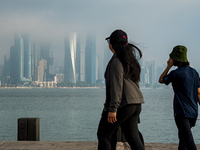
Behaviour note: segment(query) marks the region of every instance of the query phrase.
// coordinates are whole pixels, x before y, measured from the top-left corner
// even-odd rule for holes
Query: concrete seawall
[[[97,150],[97,142],[84,142],[76,141],[60,142],[40,141],[11,141],[3,142],[4,141],[0,142],[0,150]],[[148,150],[177,150],[178,148],[178,144],[164,143],[145,143],[145,149]],[[127,145],[125,142],[125,144],[120,142],[117,145],[117,150],[130,150]],[[197,144],[197,149],[200,150],[200,144]]]

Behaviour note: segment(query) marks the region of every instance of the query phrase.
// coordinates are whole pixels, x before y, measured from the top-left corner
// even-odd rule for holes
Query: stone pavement
[[[54,142],[44,141],[8,141],[6,142],[0,142],[0,150],[97,150],[97,142],[86,142],[74,141],[62,142],[58,141]],[[159,143],[145,143],[145,149],[148,150],[177,150],[178,144]],[[130,149],[126,143],[125,144],[120,142],[117,145],[117,150],[130,150]],[[199,150],[200,150],[200,144],[197,145],[198,149]]]

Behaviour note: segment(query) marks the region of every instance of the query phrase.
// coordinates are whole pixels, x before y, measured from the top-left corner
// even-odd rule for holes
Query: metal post
[[[38,138],[40,137],[39,132],[40,131],[39,128],[39,118],[19,118],[18,121],[18,141],[37,141],[41,140]]]

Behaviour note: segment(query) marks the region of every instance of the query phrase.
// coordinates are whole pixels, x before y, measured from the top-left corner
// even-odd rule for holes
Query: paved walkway
[[[40,141],[8,141],[6,142],[0,142],[0,150],[97,150],[97,142],[58,142]],[[146,150],[177,150],[178,145],[176,144],[171,144],[153,143],[145,143]],[[131,150],[125,145],[127,144],[119,143],[118,142],[117,149],[118,150]],[[200,150],[200,144],[197,145],[198,149],[199,150]]]

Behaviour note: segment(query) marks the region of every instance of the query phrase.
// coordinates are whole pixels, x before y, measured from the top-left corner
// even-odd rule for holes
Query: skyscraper
[[[97,54],[98,58],[98,80],[99,80],[103,81],[104,79],[104,75],[106,68],[107,65],[113,54],[108,47],[107,41],[106,43],[104,43],[100,46],[101,48],[99,49]],[[105,42],[104,40],[103,42]]]
[[[28,79],[31,79],[31,43],[30,36],[26,34],[22,35],[22,36],[24,44],[24,77]]]
[[[22,38],[21,39],[21,34],[16,34],[15,37],[15,44],[14,46],[15,56],[14,60],[15,58],[15,64],[14,64],[16,68],[16,78],[18,81],[22,81],[22,77],[24,76],[24,42]]]
[[[31,73],[32,79],[33,81],[37,81],[37,73],[38,59],[37,55],[38,49],[39,46],[35,43],[32,44],[31,59]]]
[[[37,70],[38,74],[37,81],[40,82],[46,81],[46,74],[45,70],[47,69],[47,60],[43,59],[41,59],[38,63],[38,67],[37,68],[38,72]]]
[[[73,34],[64,40],[65,52],[64,74],[64,79],[66,83],[75,83],[78,81],[84,81],[91,84],[95,84],[96,83],[97,73],[96,52],[96,40],[95,36],[88,36],[86,39],[84,34],[81,35],[76,33],[73,33]]]
[[[142,84],[145,83],[145,67],[141,67],[140,80],[140,81]]]
[[[27,35],[23,35],[23,36],[19,33],[17,33],[16,35],[15,33],[14,44],[10,49],[10,73],[11,83],[14,84],[23,82],[32,81],[31,74],[31,44],[30,37]]]
[[[78,39],[79,39],[78,42],[79,47],[80,51],[79,50],[80,54],[79,54],[80,56],[76,59],[79,59],[78,64],[79,62],[79,70],[80,68],[79,73],[80,73],[79,76],[79,81],[85,81],[85,54],[86,40],[84,35],[83,34],[79,36]]]
[[[76,83],[77,79],[76,72],[76,62],[77,48],[76,50],[77,46],[77,37],[76,33],[73,33],[69,38],[65,38],[64,42],[65,48],[65,56],[64,73],[64,79],[66,83]]]
[[[87,36],[86,42],[85,57],[85,72],[86,82],[91,84],[95,84],[96,82],[96,39],[94,35],[93,36],[89,35],[91,36]]]
[[[144,58],[142,58],[138,60],[139,63],[141,68],[140,81],[140,83],[144,84],[145,82],[146,71],[146,67],[144,65]]]
[[[16,58],[15,55],[16,51],[15,50],[15,46],[14,45],[10,47],[10,76],[11,84],[15,84],[17,82],[17,78],[16,74],[17,70],[17,66],[15,62],[16,62]]]
[[[76,82],[79,81],[80,81],[80,65],[81,67],[80,60],[80,55],[81,57],[80,53],[81,55],[80,50],[80,46],[81,48],[80,41],[80,37],[79,39],[78,34],[76,34],[76,52],[75,56],[76,54],[75,64],[75,68],[76,78]]]
[[[10,69],[9,71],[10,65],[10,60],[8,59],[6,59],[6,55],[4,55],[4,67],[3,68],[1,82],[2,80],[1,84],[5,84],[3,85],[8,84],[9,84],[10,76]]]
[[[155,79],[156,81],[155,67],[155,61],[151,60],[153,61],[148,61],[146,64],[147,67],[149,71],[149,83],[153,85],[155,82],[156,84]]]
[[[46,76],[46,81],[53,81],[54,79],[53,62],[54,64],[53,51],[51,51],[51,43],[49,42],[43,42],[45,43],[41,43],[40,46],[40,59],[45,59],[47,62],[47,69],[45,70]]]

